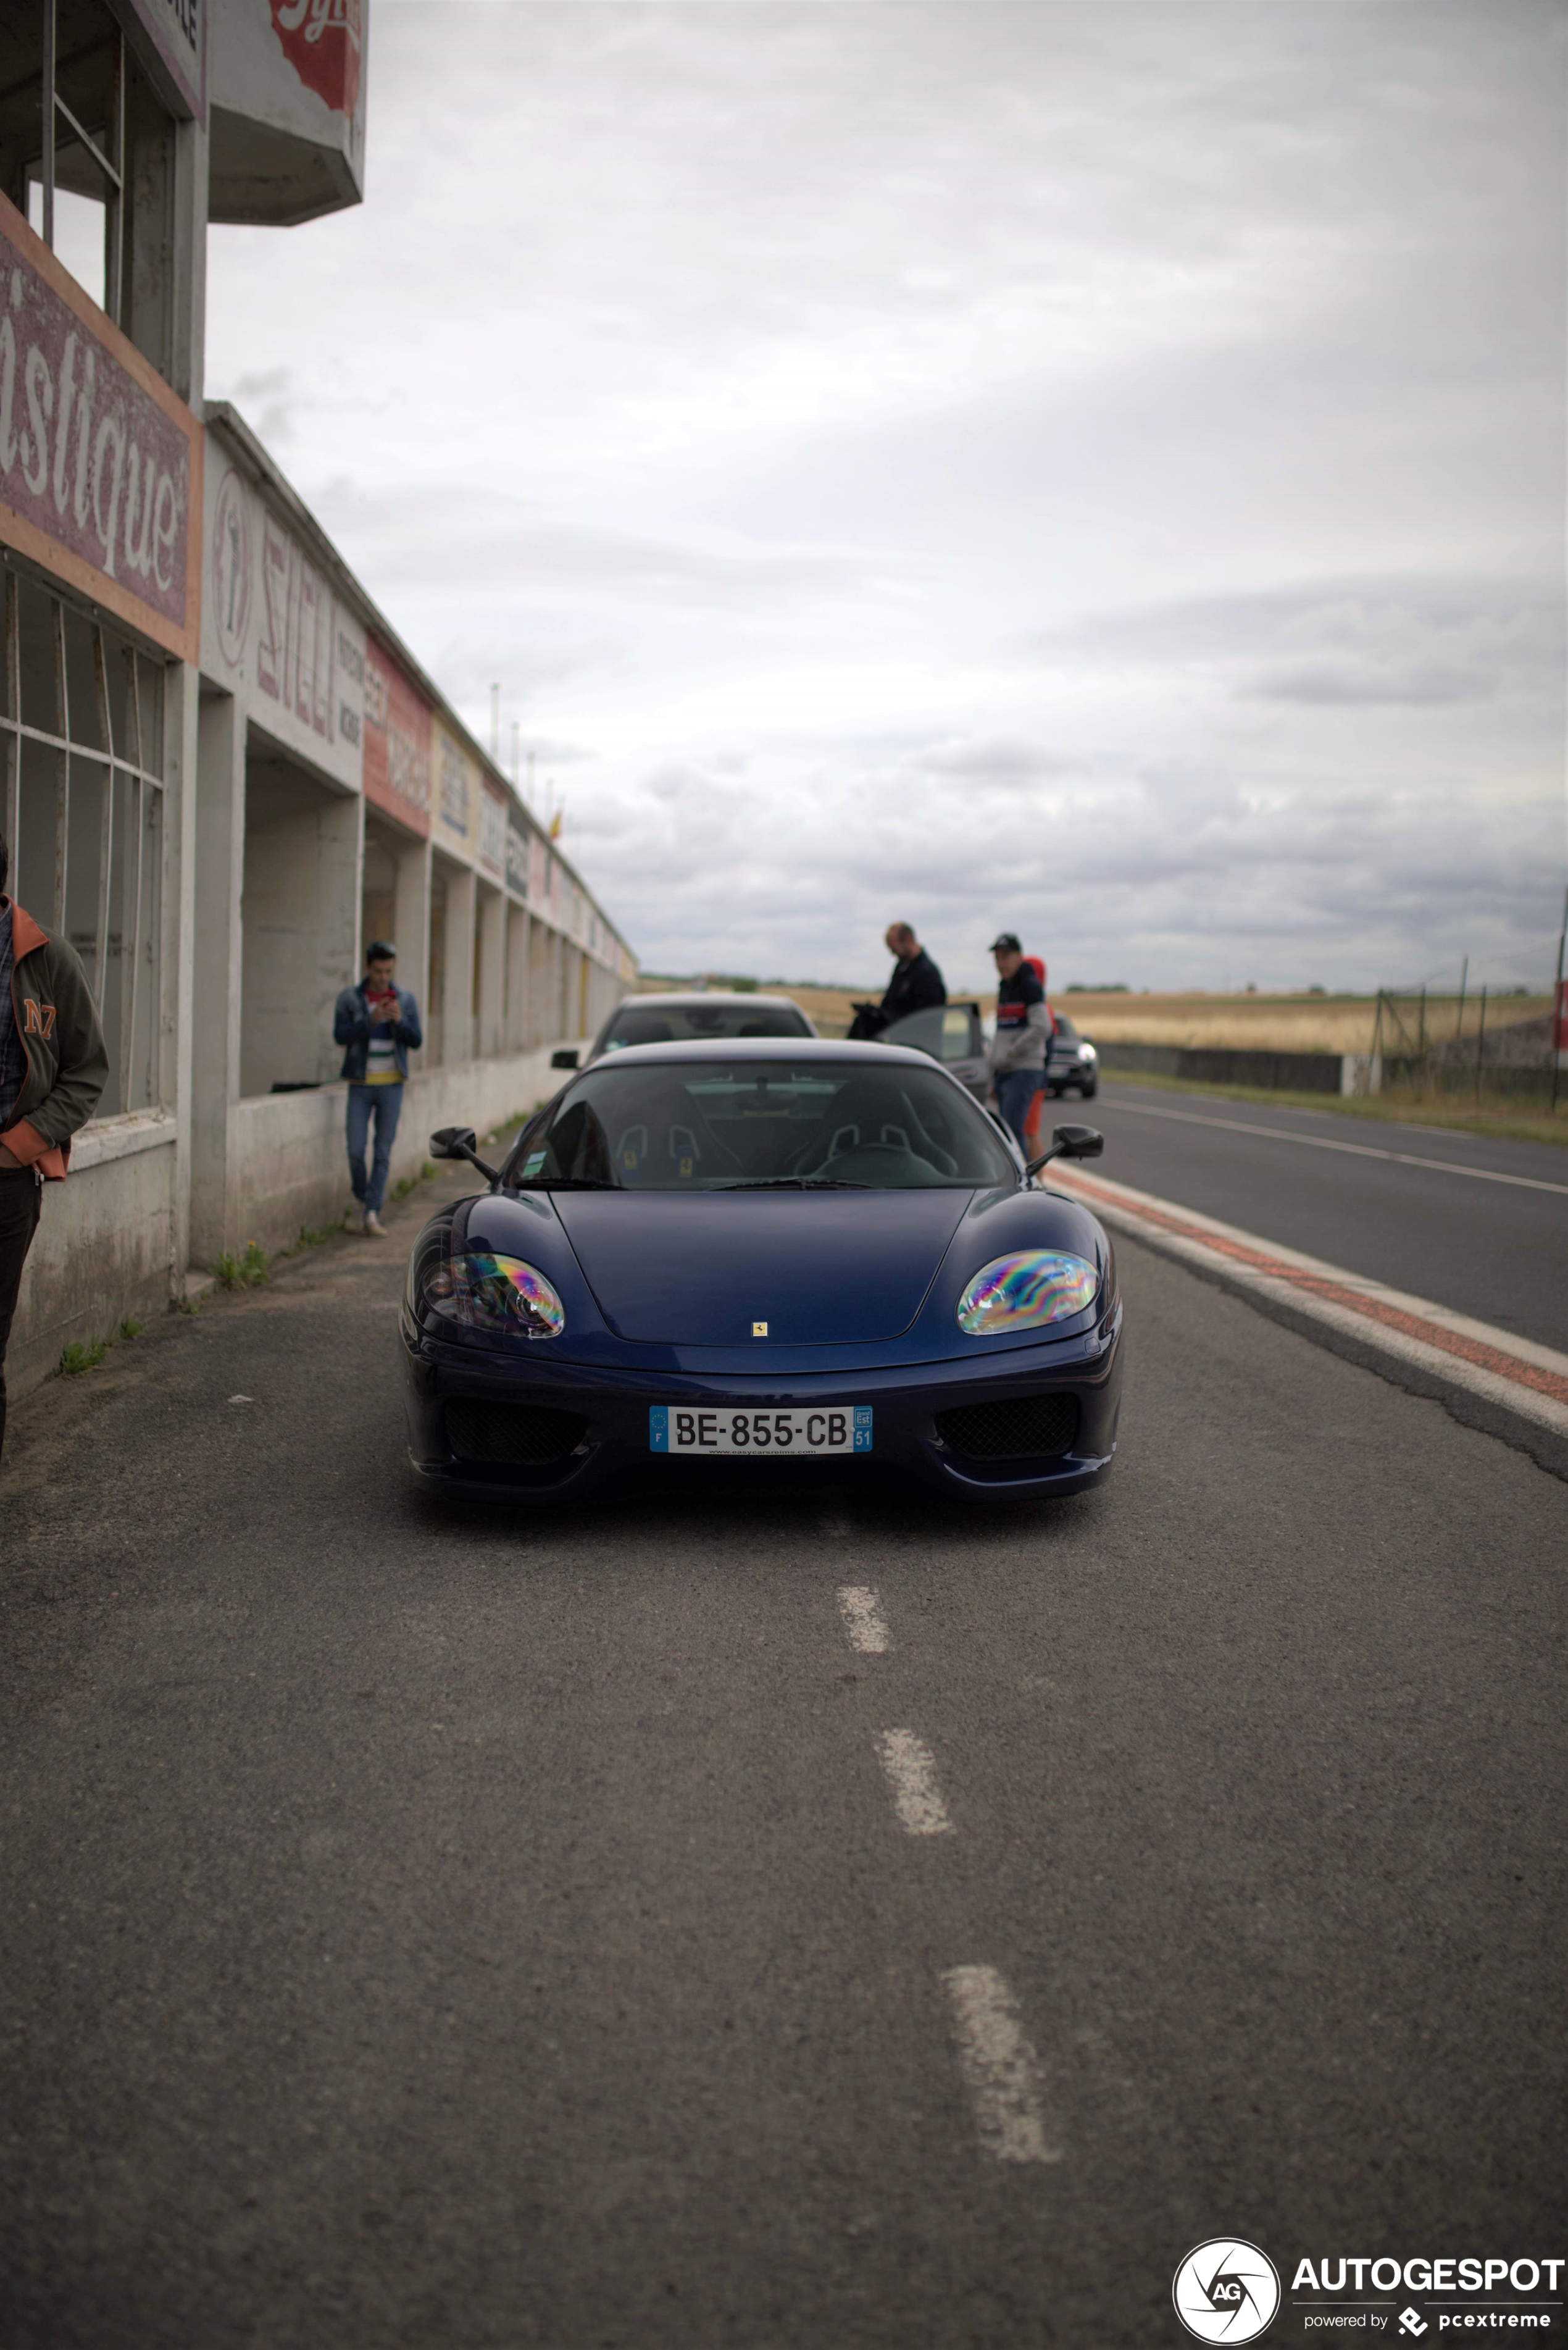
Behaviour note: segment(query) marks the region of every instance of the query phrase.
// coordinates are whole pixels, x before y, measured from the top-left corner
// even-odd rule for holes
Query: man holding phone
[[[347,1144],[352,1190],[362,1213],[362,1230],[370,1236],[384,1236],[379,1212],[385,1197],[392,1147],[400,1119],[410,1051],[422,1045],[422,1033],[416,998],[395,985],[396,947],[379,939],[368,947],[366,976],[358,985],[344,988],[336,1003],[334,1040],[346,1048],[341,1075],[348,1079]],[[374,1124],[373,1155],[368,1177],[365,1155]]]

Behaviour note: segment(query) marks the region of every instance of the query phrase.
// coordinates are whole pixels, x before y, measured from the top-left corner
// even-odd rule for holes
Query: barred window
[[[5,833],[11,847],[10,895],[45,926],[68,938],[83,963],[104,1026],[110,1066],[98,1117],[151,1107],[162,1099],[161,942],[165,845],[163,712],[166,663],[9,566],[4,572],[5,660],[0,725]]]

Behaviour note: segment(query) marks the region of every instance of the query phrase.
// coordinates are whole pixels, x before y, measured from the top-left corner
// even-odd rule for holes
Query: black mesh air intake
[[[1076,1436],[1080,1413],[1076,1396],[1057,1391],[1044,1394],[988,1401],[950,1410],[936,1416],[937,1432],[953,1451],[976,1461],[1058,1457],[1069,1451]]]
[[[490,1399],[453,1399],[444,1406],[448,1441],[458,1459],[476,1463],[540,1467],[560,1463],[575,1451],[587,1430],[587,1421],[578,1415],[539,1407]]]

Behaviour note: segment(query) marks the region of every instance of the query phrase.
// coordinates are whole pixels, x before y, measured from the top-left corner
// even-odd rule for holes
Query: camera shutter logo
[[[1173,2285],[1173,2302],[1178,2316],[1189,2333],[1206,2344],[1244,2345],[1255,2341],[1272,2322],[1281,2302],[1280,2280],[1272,2263],[1259,2249],[1239,2239],[1224,2238],[1207,2241],[1189,2252],[1178,2268]]]

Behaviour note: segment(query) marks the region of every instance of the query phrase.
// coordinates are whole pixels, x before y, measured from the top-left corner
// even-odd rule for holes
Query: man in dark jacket
[[[4,1440],[6,1408],[4,1361],[26,1256],[39,1221],[43,1182],[65,1180],[72,1137],[92,1114],[106,1082],[109,1066],[102,1033],[84,969],[68,942],[44,930],[4,892],[9,873],[9,845],[0,837],[0,1448]]]
[[[881,1011],[888,1024],[925,1008],[944,1004],[948,999],[940,969],[920,946],[911,925],[896,921],[886,932],[886,944],[896,959],[892,978],[881,1002]]]
[[[394,984],[396,949],[389,941],[377,940],[368,947],[366,978],[340,992],[335,1010],[334,1040],[346,1048],[341,1075],[349,1081],[346,1127],[352,1191],[361,1210],[363,1232],[377,1238],[385,1235],[379,1211],[385,1196],[391,1152],[409,1072],[408,1053],[423,1044],[419,1011],[414,995]],[[365,1158],[372,1120],[376,1130],[372,1163],[367,1179]]]

